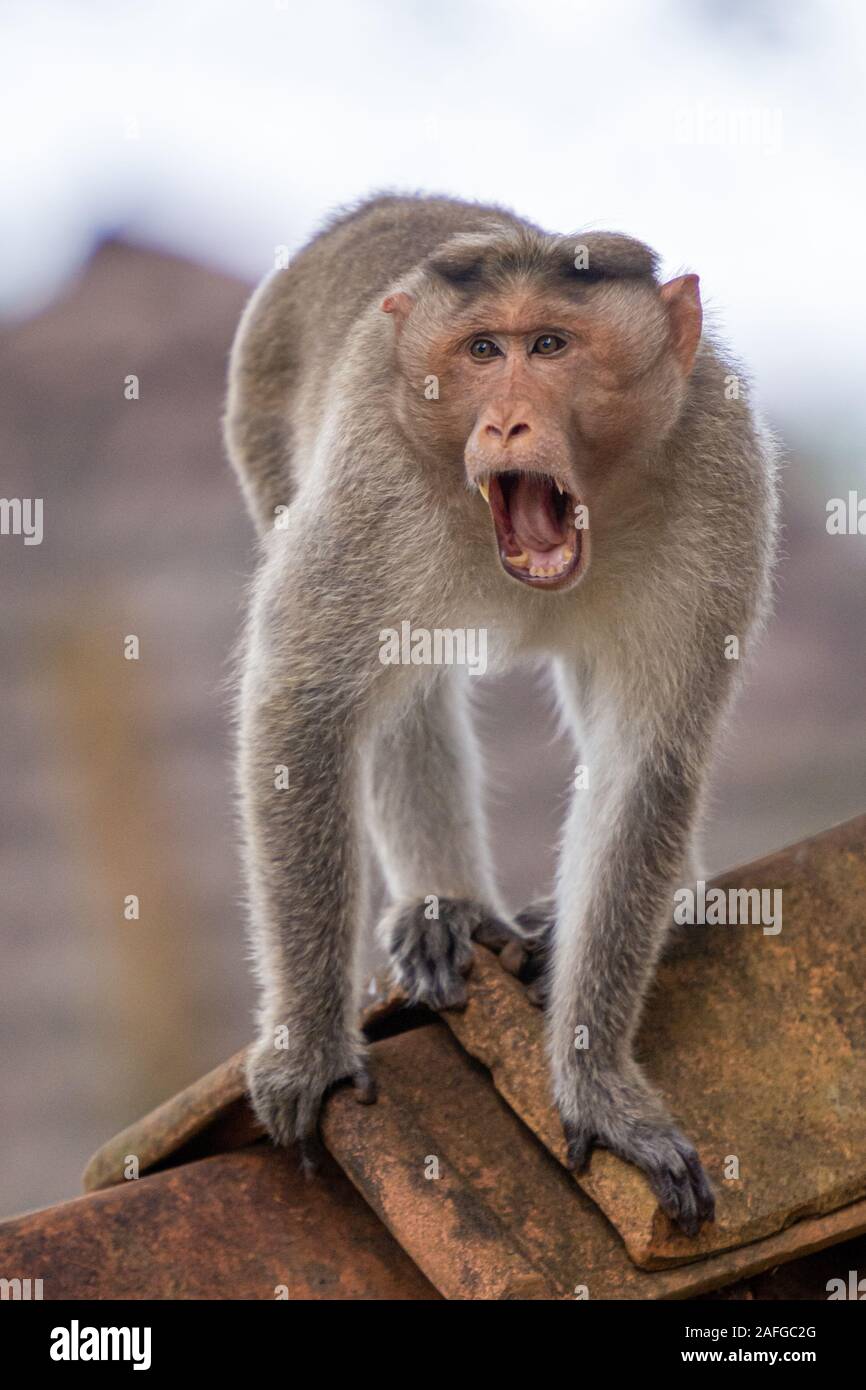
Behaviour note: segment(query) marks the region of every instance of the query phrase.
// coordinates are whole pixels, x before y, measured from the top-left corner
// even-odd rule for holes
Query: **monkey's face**
[[[488,505],[498,556],[505,574],[519,583],[543,590],[565,590],[581,582],[590,565],[590,545],[612,544],[624,491],[639,487],[643,462],[672,430],[682,406],[687,375],[677,349],[670,313],[657,286],[618,281],[592,287],[579,300],[521,283],[461,305],[459,298],[395,296],[382,307],[399,315],[398,350],[404,393],[401,412],[404,424],[423,445],[453,463],[462,456],[464,479]]]

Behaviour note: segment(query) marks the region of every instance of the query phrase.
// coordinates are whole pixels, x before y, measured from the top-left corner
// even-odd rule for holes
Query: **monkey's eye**
[[[486,338],[477,338],[470,344],[470,353],[476,360],[483,361],[489,360],[498,355],[502,355],[500,350],[496,344],[491,340]]]
[[[553,355],[566,346],[565,340],[556,335],[550,334],[546,334],[539,337],[535,342],[531,350],[534,353],[547,356]]]

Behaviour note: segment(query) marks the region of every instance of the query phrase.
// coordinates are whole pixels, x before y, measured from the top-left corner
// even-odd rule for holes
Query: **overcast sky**
[[[430,190],[504,202],[554,230],[613,227],[646,239],[662,253],[666,270],[696,269],[728,335],[755,371],[767,406],[863,480],[864,374],[864,189],[866,5],[857,0],[490,0],[303,0],[5,0],[0,9],[0,116],[4,133],[0,162],[4,254],[0,260],[0,312],[27,314],[52,297],[106,232],[117,231],[255,279],[273,264],[275,245],[299,246],[330,208],[381,187]]]

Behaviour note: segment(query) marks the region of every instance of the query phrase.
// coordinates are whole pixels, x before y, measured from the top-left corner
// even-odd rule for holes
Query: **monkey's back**
[[[505,209],[446,198],[381,195],[364,201],[356,208],[336,215],[295,257],[286,269],[273,272],[255,292],[240,322],[231,354],[225,428],[226,446],[259,531],[273,524],[274,506],[290,502],[293,492],[293,455],[303,421],[317,420],[333,363],[344,349],[353,324],[406,273],[454,233],[482,230],[494,223],[526,224]]]

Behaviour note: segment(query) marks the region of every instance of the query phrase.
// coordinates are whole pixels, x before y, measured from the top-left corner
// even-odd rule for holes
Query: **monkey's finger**
[[[461,976],[453,973],[436,971],[431,979],[424,977],[416,970],[405,971],[405,978],[411,981],[411,989],[404,986],[410,1004],[421,1004],[434,1011],[439,1011],[446,1008],[461,1009],[466,1007],[468,1000],[466,987]]]
[[[695,1235],[704,1221],[714,1219],[715,1209],[715,1197],[696,1150],[681,1136],[675,1134],[671,1140],[677,1162],[671,1162],[668,1171],[670,1184],[673,1189],[670,1209],[666,1209],[676,1223],[690,1236]]]
[[[523,934],[509,942],[500,953],[499,960],[502,967],[528,987],[533,986],[546,972],[550,957],[552,917],[547,915],[548,909],[546,904],[527,909],[514,919]],[[527,991],[530,1002],[537,1006],[543,1005],[545,985]]]
[[[324,1154],[324,1148],[316,1132],[300,1137],[298,1144],[301,1171],[307,1181],[312,1180],[321,1167]]]
[[[689,1237],[695,1236],[704,1220],[711,1219],[714,1214],[715,1200],[696,1151],[684,1140],[678,1137],[670,1139],[670,1156],[645,1169],[662,1208],[674,1223]]]
[[[526,986],[526,996],[528,1001],[536,1008],[545,1008],[547,1000],[547,988],[546,981],[540,979]]]
[[[564,1127],[566,1142],[566,1166],[571,1170],[577,1173],[582,1173],[587,1166],[596,1137],[592,1132],[588,1131],[577,1125],[566,1123]]]
[[[378,1090],[376,1079],[368,1067],[362,1066],[351,1077],[355,1101],[362,1105],[371,1105],[377,1100]]]
[[[651,1186],[664,1213],[688,1236],[695,1236],[699,1227],[697,1206],[689,1177],[684,1167],[681,1172],[675,1173],[669,1169],[663,1168],[648,1174]]]
[[[397,982],[405,995],[407,1004],[411,1005],[419,1002],[420,988],[418,973],[409,961],[401,961],[396,963],[395,974]]]
[[[504,923],[496,918],[491,917],[483,919],[472,931],[472,939],[491,950],[499,952],[510,943],[518,939],[515,932]]]
[[[678,1146],[691,1178],[696,1200],[698,1217],[700,1222],[709,1222],[715,1220],[715,1194],[697,1152],[690,1145],[686,1148]]]
[[[436,973],[451,976],[456,973],[462,976],[467,976],[471,973],[475,959],[475,954],[470,940],[466,940],[455,933],[450,933],[446,940],[445,958],[444,962],[440,959],[434,966]]]
[[[462,1010],[466,1008],[468,1003],[468,993],[462,977],[451,977],[446,981],[438,983],[432,994],[432,1006],[437,1010],[449,1009],[454,1010]]]
[[[504,946],[499,956],[500,965],[508,973],[520,979],[522,970],[528,958],[528,954],[524,943],[512,939]]]
[[[445,957],[431,960],[424,1000],[434,1009],[462,1009],[466,1007],[468,1000],[467,990],[464,978],[471,968],[474,957],[470,947],[468,955],[464,952],[459,952],[449,944]]]

